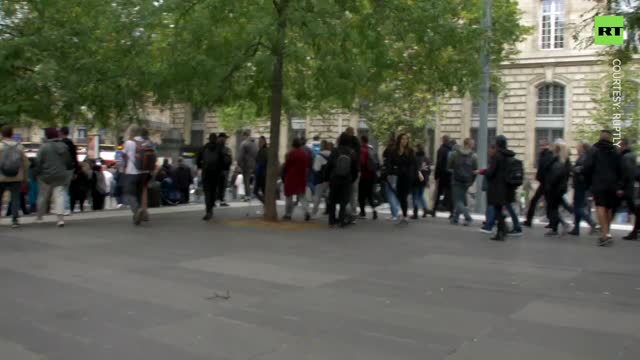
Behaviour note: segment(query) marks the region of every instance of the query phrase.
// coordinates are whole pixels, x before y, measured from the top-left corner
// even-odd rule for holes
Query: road
[[[29,225],[15,231],[1,227],[0,237],[0,360],[99,360],[306,360],[502,359],[535,360],[640,359],[640,242],[617,241],[613,248],[596,248],[594,238],[544,238],[542,228],[529,229],[524,237],[501,243],[492,242],[475,228],[453,227],[442,219],[430,219],[399,228],[384,221],[363,221],[345,230],[328,229],[322,220],[273,226],[247,217],[243,208],[219,210],[213,222],[200,221],[201,213],[187,208],[152,215],[152,223],[135,228],[126,212],[111,212],[92,220],[90,215],[71,218],[63,230],[49,224]]]

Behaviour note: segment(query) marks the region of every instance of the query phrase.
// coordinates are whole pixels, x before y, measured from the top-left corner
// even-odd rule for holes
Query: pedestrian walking
[[[479,170],[478,173],[484,175],[488,181],[487,199],[489,206],[494,207],[494,215],[498,223],[498,229],[496,234],[490,239],[497,241],[505,241],[507,234],[506,224],[503,212],[503,208],[515,201],[515,194],[517,187],[512,184],[510,179],[517,170],[515,157],[515,153],[507,148],[507,139],[502,135],[496,136],[496,153],[490,160],[488,169],[483,170]]]
[[[266,139],[264,136],[260,136],[258,143],[258,152],[256,158],[255,180],[254,189],[254,194],[257,199],[264,204],[265,200],[266,178],[267,174],[268,158],[268,147]]]
[[[46,142],[42,145],[37,155],[35,173],[39,182],[39,195],[38,202],[37,221],[42,221],[44,215],[50,204],[50,200],[53,194],[55,207],[53,209],[58,218],[57,227],[64,227],[64,193],[70,182],[74,168],[69,149],[60,138],[57,129],[53,128],[49,128],[45,130]]]
[[[442,142],[440,148],[438,149],[436,167],[434,177],[436,181],[436,196],[434,197],[432,215],[435,218],[438,206],[441,202],[444,203],[445,209],[450,212],[450,218],[453,218],[453,209],[451,193],[451,174],[448,170],[448,161],[450,153],[452,150],[451,140],[448,135],[444,135],[441,140]]]
[[[422,178],[422,176],[417,169],[415,153],[410,146],[408,134],[403,133],[398,136],[396,143],[397,145],[391,156],[391,167],[397,177],[396,194],[399,201],[402,212],[402,219],[400,219],[399,224],[408,224],[408,199],[410,192],[417,177]]]
[[[89,165],[86,161],[78,164],[78,170],[74,169],[73,179],[70,184],[69,188],[70,196],[70,212],[74,213],[76,204],[79,204],[79,208],[81,212],[84,212],[84,205],[91,190],[91,183],[90,179],[91,175],[91,170]]]
[[[103,174],[102,169],[101,163],[93,163],[89,163],[92,168],[91,183],[92,209],[93,211],[97,211],[104,210],[104,205],[106,197],[108,193],[108,185],[106,180]]]
[[[114,170],[110,167],[108,167],[103,164],[101,170],[103,176],[105,180],[106,186],[105,209],[113,209],[114,207],[113,201],[114,197],[115,183],[113,172]]]
[[[597,227],[594,221],[586,210],[587,204],[587,191],[588,189],[584,173],[584,165],[586,157],[590,150],[590,145],[586,142],[581,142],[576,146],[577,154],[577,158],[572,168],[573,188],[574,227],[569,233],[570,235],[579,236],[580,234],[580,222],[584,220],[586,222],[590,225],[592,234],[596,232]]]
[[[474,140],[470,138],[466,138],[463,143],[463,148],[458,147],[453,153],[450,158],[448,167],[449,171],[452,175],[452,192],[454,204],[454,214],[451,220],[451,224],[457,224],[460,214],[464,215],[465,221],[464,225],[468,226],[472,224],[473,220],[467,207],[467,202],[466,198],[469,187],[475,182],[476,174],[478,167],[478,161],[477,156],[473,150],[475,146]]]
[[[568,182],[571,170],[571,164],[568,157],[568,151],[566,145],[562,139],[557,139],[554,144],[552,153],[553,157],[549,164],[543,181],[544,187],[544,195],[546,203],[547,217],[550,222],[550,230],[544,235],[549,236],[559,236],[558,227],[561,223],[563,227],[563,235],[567,233],[568,229],[568,225],[562,218],[559,212],[563,197],[568,190]]]
[[[381,181],[382,181],[386,199],[391,211],[391,215],[387,220],[397,221],[400,205],[396,193],[397,177],[392,167],[391,159],[395,149],[396,139],[394,135],[391,135],[383,154],[383,163],[381,171]]]
[[[246,129],[243,133],[243,140],[240,146],[237,162],[242,174],[246,194],[251,194],[250,189],[251,179],[254,174],[256,163],[256,159],[258,151],[258,148],[253,138],[251,138],[251,131]],[[243,195],[243,200],[248,196]]]
[[[219,180],[224,167],[223,155],[224,149],[224,144],[218,141],[216,134],[212,133],[209,137],[209,141],[201,150],[198,155],[196,162],[201,174],[205,199],[205,215],[202,220],[207,221],[212,219],[216,199],[218,194],[216,190],[219,184]]]
[[[601,228],[601,235],[598,241],[598,246],[609,246],[613,244],[613,239],[610,233],[610,225],[613,218],[613,209],[615,208],[618,194],[623,194],[621,189],[622,175],[622,169],[621,158],[613,142],[613,134],[608,130],[603,130],[600,134],[600,139],[592,148],[592,150],[585,159],[584,170],[585,179],[589,185],[595,201],[598,220]]]
[[[429,160],[426,155],[423,144],[419,144],[416,148],[416,166],[418,170],[422,175],[422,178],[416,177],[412,192],[412,197],[414,209],[413,219],[418,219],[418,211],[423,210],[422,218],[426,218],[428,214],[428,207],[425,198],[425,188],[429,188],[429,179],[431,171]]]
[[[330,144],[328,141],[323,140],[320,144],[320,152],[314,159],[312,168],[315,174],[314,179],[315,179],[314,200],[312,216],[316,216],[318,212],[320,203],[323,198],[328,198],[329,187],[329,183],[326,170],[329,159],[331,155]],[[328,213],[328,205],[325,208],[325,213]]]
[[[361,156],[361,145],[353,127],[348,127],[344,132],[350,137],[350,146],[354,153],[356,157],[356,163],[358,170],[358,175],[354,181],[352,187],[350,194],[351,198],[349,204],[348,211],[349,223],[354,222],[358,206],[358,195],[360,176],[360,162],[359,160]]]
[[[633,151],[633,145],[629,140],[625,138],[618,143],[618,148],[621,158],[621,189],[618,194],[616,205],[613,211],[614,215],[617,209],[621,207],[622,203],[625,203],[630,214],[634,214],[634,226],[631,232],[622,238],[625,240],[637,240],[640,227],[639,216],[640,218],[640,207],[635,204],[636,198],[635,185],[637,174],[636,155]]]
[[[291,220],[294,206],[294,202],[293,197],[295,196],[298,202],[302,205],[305,216],[305,221],[310,221],[310,216],[306,194],[307,180],[310,158],[308,153],[303,147],[301,140],[297,138],[292,143],[293,149],[287,154],[282,173],[283,177],[285,197],[286,197],[285,214],[282,220]]]
[[[25,154],[23,146],[13,139],[13,127],[6,125],[0,129],[0,134],[2,138],[0,141],[0,206],[6,190],[11,194],[11,204],[7,210],[11,209],[12,223],[12,227],[17,228],[20,226],[19,221],[19,208],[24,202],[24,196],[21,194],[22,186],[28,182],[29,161]],[[26,207],[23,207],[23,213],[25,213]]]
[[[138,226],[143,221],[148,221],[147,202],[147,190],[148,184],[155,169],[155,163],[157,159],[153,145],[148,139],[148,131],[135,125],[129,126],[127,140],[124,145],[123,155],[126,165],[124,179],[124,186],[128,204],[133,214],[133,223]]]
[[[62,140],[68,148],[71,158],[72,164],[74,171],[74,176],[79,170],[79,163],[77,157],[77,148],[73,142],[70,138],[70,130],[67,126],[60,128],[60,135]],[[70,185],[65,190],[65,215],[69,215],[72,213],[71,202]]]
[[[358,176],[359,158],[353,149],[352,144],[352,139],[347,133],[343,133],[339,138],[337,148],[332,151],[326,167],[325,176],[325,180],[329,182],[329,203],[328,201],[329,223],[330,227],[337,226],[344,227],[348,225],[347,214],[347,205],[351,198],[351,192],[354,184]],[[336,209],[339,205],[339,214],[336,219]]]
[[[374,148],[369,144],[369,140],[367,136],[361,136],[361,148],[359,161],[360,163],[360,177],[358,189],[358,197],[360,209],[359,217],[366,218],[366,214],[365,209],[367,201],[372,209],[372,216],[375,221],[378,217],[376,207],[377,205],[374,199],[374,186],[377,180],[377,176],[379,169],[379,160]]]
[[[231,149],[226,145],[227,137],[226,133],[222,132],[218,136],[218,141],[221,145],[222,153],[222,168],[219,177],[217,190],[218,192],[218,198],[221,207],[229,207],[228,203],[225,201],[231,166],[233,161]]]

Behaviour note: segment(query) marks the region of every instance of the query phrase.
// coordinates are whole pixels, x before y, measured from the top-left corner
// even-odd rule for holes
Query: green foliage
[[[633,71],[630,66],[624,66],[622,73],[622,80],[619,89],[614,88],[614,81],[610,75],[606,78],[593,82],[591,86],[592,99],[597,108],[591,114],[592,117],[591,122],[578,125],[575,131],[578,139],[596,142],[598,138],[600,129],[609,129],[616,133],[616,127],[620,127],[620,133],[622,137],[636,141],[640,140],[640,108],[639,104],[640,92],[640,78],[637,77],[637,70]],[[620,91],[619,95],[613,91]],[[618,95],[622,99],[617,99]]]

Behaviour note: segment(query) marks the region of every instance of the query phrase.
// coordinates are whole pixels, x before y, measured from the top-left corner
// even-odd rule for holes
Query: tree
[[[640,109],[638,105],[640,101],[640,80],[630,66],[624,66],[621,74],[621,82],[618,87],[611,76],[591,83],[592,99],[596,107],[591,114],[592,118],[589,123],[578,124],[576,131],[577,137],[594,143],[598,140],[599,130],[608,129],[613,130],[616,144],[622,138],[627,138],[637,143],[640,139]]]
[[[153,67],[148,56],[157,8],[152,2],[141,0],[60,0],[36,1],[4,0],[0,6],[0,81],[3,85],[0,91],[0,116],[14,123],[30,119],[53,125],[73,119],[78,122],[105,127],[110,127],[117,123],[129,122],[138,118],[140,108],[147,102],[149,71]]]
[[[604,48],[603,54],[607,57],[614,59],[619,59],[625,64],[633,60],[633,54],[637,54],[639,50],[640,34],[640,1],[636,0],[593,0],[596,4],[588,11],[581,15],[582,21],[576,27],[573,36],[580,48],[585,48],[594,44],[594,22],[596,16],[623,16],[625,20],[625,31],[627,34],[627,38],[622,46],[611,46]]]

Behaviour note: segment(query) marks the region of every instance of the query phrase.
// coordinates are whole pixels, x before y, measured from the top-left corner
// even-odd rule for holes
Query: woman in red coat
[[[286,198],[286,208],[283,220],[291,220],[294,206],[293,197],[295,195],[302,206],[305,213],[305,221],[309,221],[310,217],[306,195],[307,179],[310,161],[311,160],[307,151],[302,148],[302,141],[297,138],[293,140],[293,149],[287,155],[283,170],[284,191]]]

